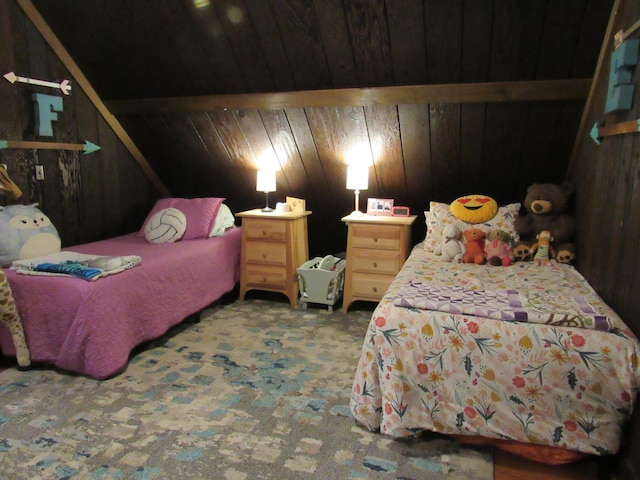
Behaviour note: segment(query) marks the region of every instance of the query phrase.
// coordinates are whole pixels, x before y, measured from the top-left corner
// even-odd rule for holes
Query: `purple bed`
[[[38,276],[20,274],[5,268],[23,324],[32,362],[49,364],[61,369],[99,379],[110,377],[126,368],[131,350],[142,343],[160,337],[170,328],[209,305],[234,288],[238,281],[241,240],[241,228],[230,228],[223,236],[153,245],[134,233],[106,240],[76,246],[65,249],[80,253],[110,256],[138,255],[142,260],[140,264],[128,270],[93,281],[72,277]],[[0,324],[0,347],[5,356],[16,355],[11,336],[5,326]]]

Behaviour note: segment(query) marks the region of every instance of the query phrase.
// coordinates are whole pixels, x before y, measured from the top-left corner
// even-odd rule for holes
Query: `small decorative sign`
[[[52,122],[58,120],[58,116],[56,112],[63,112],[63,104],[62,97],[43,94],[35,93],[31,96],[34,102],[36,123],[35,128],[36,135],[41,136],[53,136],[53,127]]]

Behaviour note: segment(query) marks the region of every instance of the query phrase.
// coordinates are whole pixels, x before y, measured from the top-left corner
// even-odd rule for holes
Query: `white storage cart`
[[[328,305],[328,312],[333,312],[333,306],[342,296],[344,284],[344,272],[346,264],[346,260],[341,258],[330,256],[323,257],[317,257],[304,263],[297,270],[300,294],[300,299],[303,309],[306,309],[308,303],[316,303]]]

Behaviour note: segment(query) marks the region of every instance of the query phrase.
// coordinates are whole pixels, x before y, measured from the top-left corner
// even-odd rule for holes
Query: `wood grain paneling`
[[[598,146],[587,134],[595,122],[604,122],[608,125],[639,118],[640,112],[640,93],[636,86],[632,109],[604,114],[609,72],[609,61],[613,46],[613,35],[620,30],[626,30],[637,21],[640,14],[640,5],[635,0],[617,0],[605,36],[592,91],[581,121],[581,130],[578,134],[567,177],[575,188],[573,206],[577,229],[578,267],[607,303],[614,308],[636,334],[640,335],[640,296],[636,295],[640,287],[640,193],[640,135],[634,133],[605,137]],[[636,411],[630,427],[626,430],[623,446],[608,472],[612,478],[638,479],[640,470],[640,462],[636,454],[640,438],[640,420]],[[636,68],[632,82],[637,86],[640,77]]]
[[[55,96],[56,92],[44,87],[17,84],[9,90],[12,99],[6,103],[15,107],[0,109],[0,123],[12,139],[81,143],[88,139],[103,149],[86,156],[77,151],[65,150],[1,150],[0,160],[11,165],[10,174],[25,192],[19,203],[36,203],[49,216],[59,232],[64,247],[129,232],[137,228],[159,194],[137,161],[119,139],[112,128],[99,112],[90,96],[74,83],[71,95],[63,97],[63,112],[57,112],[53,137],[37,137],[34,130],[35,120],[31,94],[35,91]],[[2,49],[9,54],[7,61],[19,75],[41,79],[67,79],[73,77],[62,60],[51,48],[48,41],[54,37],[45,38],[35,24],[29,21],[15,2],[2,0],[3,18],[11,21],[7,34],[13,38],[3,45],[13,45],[14,49]],[[41,181],[34,180],[33,169],[36,164],[44,165],[45,179]]]
[[[370,169],[370,192],[368,196],[376,198],[377,192],[396,192],[394,199],[397,205],[406,205],[409,199],[406,186],[399,125],[397,107],[380,105],[380,106],[365,107],[365,117],[369,138],[376,141],[370,141],[374,169]]]

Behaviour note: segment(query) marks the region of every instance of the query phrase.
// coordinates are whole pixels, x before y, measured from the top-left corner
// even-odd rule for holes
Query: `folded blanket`
[[[79,277],[88,280],[93,280],[102,275],[103,271],[102,269],[90,267],[73,262],[57,263],[44,263],[38,264],[35,268],[36,271],[43,272],[60,273]]]
[[[70,251],[63,251],[35,258],[14,261],[10,268],[20,274],[35,275],[64,276],[74,276],[92,281],[108,275],[112,275],[134,267],[141,263],[141,257],[135,255],[112,257],[86,254]]]
[[[539,291],[529,292],[525,290],[500,289],[492,290],[471,290],[457,286],[449,286],[431,282],[426,281],[409,281],[393,299],[393,304],[402,307],[445,312],[500,320],[538,323],[610,331],[614,326],[610,318],[595,311],[583,295],[559,296],[550,291],[543,292]]]

